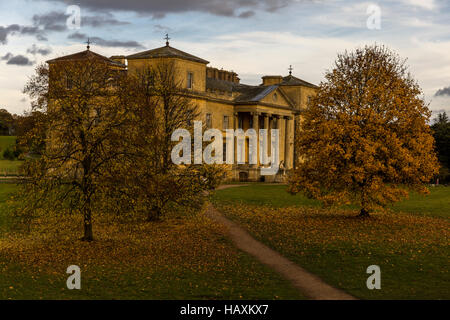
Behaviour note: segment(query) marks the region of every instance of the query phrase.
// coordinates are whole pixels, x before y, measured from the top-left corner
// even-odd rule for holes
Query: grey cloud
[[[240,13],[238,17],[243,18],[247,18],[252,16],[255,15],[255,12],[250,10],[246,11],[245,11],[241,13]]]
[[[12,53],[7,53],[5,56],[1,57],[1,60],[8,60],[13,57]]]
[[[8,33],[8,32],[4,27],[0,27],[0,43],[5,44],[7,39]]]
[[[7,64],[12,65],[16,65],[23,66],[32,65],[35,63],[31,61],[26,57],[22,55],[18,55],[13,57],[9,60],[8,60]]]
[[[66,30],[67,26],[66,25],[66,21],[69,16],[63,12],[59,12],[53,11],[47,13],[38,15],[34,15],[32,19],[34,26],[38,26],[43,28],[43,30],[48,31],[62,31]]]
[[[93,36],[95,37],[89,37],[89,38],[93,45],[97,45],[107,47],[117,47],[138,48],[144,48],[141,44],[135,41],[131,41],[111,40],[106,40],[102,38]],[[88,35],[81,33],[76,32],[68,36],[69,39],[80,40],[80,41],[85,40],[87,40],[88,36]]]
[[[32,26],[23,26],[21,30],[21,34],[25,34],[36,35],[41,33],[41,32],[38,27]]]
[[[130,22],[120,21],[110,16],[88,16],[86,17],[82,17],[81,22],[82,25],[88,25],[94,27],[99,27],[107,25],[117,26],[118,25],[126,25]]]
[[[171,28],[160,24],[156,24],[155,26],[154,24],[154,30],[158,32],[164,31],[165,32],[172,32],[172,29]]]
[[[19,34],[30,34],[34,35],[38,33],[38,30],[36,30],[32,27],[21,26],[17,24],[13,24],[5,27],[4,26],[0,26],[0,43],[2,44],[6,44],[8,36],[14,34],[18,33]]]
[[[74,33],[69,35],[68,38],[68,39],[83,40],[87,40],[88,36],[85,34],[77,32]]]
[[[44,14],[35,14],[32,18],[32,26],[22,26],[17,24],[13,24],[8,26],[0,26],[0,44],[6,44],[7,42],[8,36],[16,34],[25,35],[34,35],[38,41],[47,41],[46,32],[59,32],[66,31],[67,29],[66,21],[69,16],[62,12],[52,11]],[[100,27],[108,25],[123,25],[128,24],[128,22],[120,21],[114,18],[112,14],[108,13],[102,13],[101,15],[95,16],[82,16],[81,23],[84,25],[94,27]]]
[[[435,94],[435,96],[450,96],[450,87],[445,87],[445,88],[438,90]]]
[[[110,40],[106,40],[96,37],[92,38],[94,45],[95,43],[101,46],[112,47],[121,47],[140,48],[144,48],[141,44],[135,41],[128,41]]]
[[[67,30],[66,20],[70,17],[64,12],[52,11],[47,13],[39,15],[34,15],[32,19],[35,26],[41,27],[46,31],[54,31],[58,32]],[[120,21],[114,18],[112,14],[108,13],[95,16],[81,16],[81,25],[83,26],[100,27],[108,25],[122,25],[129,24],[128,22]]]
[[[52,51],[52,49],[50,48],[37,47],[34,43],[31,48],[27,49],[27,53],[33,54],[34,55],[39,54],[43,56],[45,56],[49,55]]]
[[[37,40],[40,41],[48,41],[48,38],[45,36],[41,34],[37,34],[36,37]]]
[[[105,11],[109,12],[110,10],[131,11],[151,15],[155,18],[160,18],[169,13],[177,13],[189,11],[205,12],[221,16],[231,16],[247,18],[253,15],[255,10],[263,10],[271,12],[295,3],[313,0],[226,0],[192,0],[188,1],[184,0],[153,0],[149,1],[135,0],[112,0],[108,1],[100,0],[80,0],[76,3],[82,7],[98,11]],[[64,2],[66,0],[53,0],[51,1]]]
[[[8,65],[12,65],[25,66],[33,65],[34,63],[26,57],[22,55],[18,55],[14,56],[13,54],[9,53],[8,52],[5,56],[1,57],[1,60],[6,60]]]
[[[39,39],[43,39],[45,38],[40,29],[36,26],[21,26],[17,24],[13,24],[5,27],[4,26],[0,26],[0,44],[6,44],[8,36],[16,34],[25,35],[32,35],[36,36],[39,41]]]

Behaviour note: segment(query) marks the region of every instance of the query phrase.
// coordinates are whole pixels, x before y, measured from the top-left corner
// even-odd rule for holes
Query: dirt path
[[[206,213],[210,217],[223,225],[227,227],[229,235],[231,239],[237,247],[243,251],[248,253],[261,262],[267,265],[287,279],[306,296],[312,299],[323,300],[353,300],[355,298],[348,294],[327,284],[316,276],[310,273],[294,263],[255,239],[246,231],[236,223],[223,216],[219,211],[214,208],[212,204],[208,203]],[[218,189],[243,186],[243,185],[220,186]]]

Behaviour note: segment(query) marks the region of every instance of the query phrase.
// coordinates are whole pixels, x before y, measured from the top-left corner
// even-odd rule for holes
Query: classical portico
[[[267,106],[235,106],[233,126],[234,130],[242,129],[244,132],[249,129],[253,129],[258,133],[260,129],[268,129],[268,135],[267,139],[268,143],[268,156],[271,157],[271,130],[275,129],[279,129],[279,136],[278,149],[279,153],[277,166],[278,165],[280,169],[277,177],[271,177],[267,176],[263,179],[267,181],[282,180],[285,173],[289,170],[293,168],[293,156],[294,132],[294,121],[295,113],[284,110],[268,109]],[[244,180],[244,176],[249,180],[257,181],[261,180],[261,176],[259,170],[262,166],[258,157],[258,164],[250,164],[247,156],[245,164],[235,164],[233,168],[235,180]],[[259,153],[259,138],[258,140],[258,155]],[[248,148],[248,142],[246,141],[246,148]]]
[[[294,143],[296,127],[300,122],[301,114],[311,96],[315,95],[317,89],[315,85],[293,76],[293,67],[289,67],[289,76],[275,75],[263,76],[261,85],[247,85],[241,83],[237,73],[208,66],[209,62],[184,51],[175,48],[170,45],[168,35],[165,39],[165,46],[158,48],[136,53],[128,56],[114,56],[110,59],[122,64],[126,64],[128,73],[133,73],[145,66],[152,66],[162,61],[170,62],[175,65],[177,81],[184,87],[185,92],[199,108],[201,120],[210,128],[220,129],[225,135],[226,129],[241,129],[245,131],[251,128],[257,132],[261,129],[268,129],[270,138],[270,130],[279,129],[279,148],[278,165],[280,169],[277,175],[264,177],[264,181],[283,180],[287,172],[294,167],[295,160]],[[262,180],[261,170],[264,166],[259,161],[255,164],[250,164],[247,154],[244,164],[236,164],[230,165],[230,179],[258,181]],[[224,150],[228,150],[227,146],[224,138]],[[246,138],[246,150],[248,150],[248,138]],[[271,156],[269,137],[269,155]]]

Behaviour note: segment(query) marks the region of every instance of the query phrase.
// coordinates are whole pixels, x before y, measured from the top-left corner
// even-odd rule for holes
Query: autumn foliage
[[[187,127],[197,115],[196,106],[186,98],[180,86],[174,79],[175,70],[173,65],[165,64],[145,69],[133,76],[108,64],[94,59],[86,59],[81,61],[67,61],[38,67],[36,75],[30,79],[24,91],[33,99],[33,110],[41,115],[33,129],[20,140],[23,146],[43,146],[40,156],[26,161],[22,172],[27,177],[22,185],[22,191],[18,197],[18,212],[28,220],[39,212],[58,215],[69,214],[80,214],[83,218],[84,233],[83,240],[90,241],[94,239],[93,223],[95,214],[104,213],[114,215],[145,215],[148,220],[157,220],[170,208],[186,209],[201,205],[205,197],[205,191],[220,180],[222,170],[200,166],[179,167],[172,163],[170,156],[171,150],[175,143],[171,141],[172,132],[179,127]]]
[[[382,46],[374,45],[337,55],[334,68],[325,74],[325,81],[320,84],[318,92],[302,115],[302,121],[297,135],[296,145],[301,158],[290,179],[290,192],[295,193],[302,191],[310,197],[321,200],[326,204],[342,204],[355,203],[360,205],[363,217],[375,209],[384,208],[386,204],[398,201],[408,195],[408,188],[424,193],[428,192],[425,184],[438,172],[438,164],[434,149],[434,142],[428,123],[431,113],[421,96],[422,92],[418,84],[410,75],[404,62],[393,52]]]

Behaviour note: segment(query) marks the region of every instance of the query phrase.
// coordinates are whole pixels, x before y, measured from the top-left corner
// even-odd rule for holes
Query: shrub
[[[14,151],[13,151],[9,148],[7,148],[7,149],[3,151],[3,158],[7,160],[14,160],[15,158]]]

